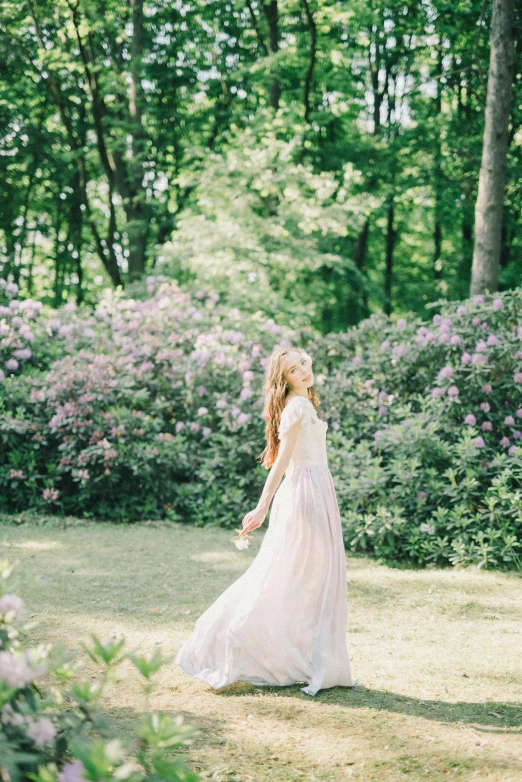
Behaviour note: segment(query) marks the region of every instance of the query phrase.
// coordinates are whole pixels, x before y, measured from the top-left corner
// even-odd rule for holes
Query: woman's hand
[[[252,511],[246,514],[242,521],[242,534],[246,534],[251,531],[259,527],[263,522],[266,516],[267,512],[261,509],[256,508]]]

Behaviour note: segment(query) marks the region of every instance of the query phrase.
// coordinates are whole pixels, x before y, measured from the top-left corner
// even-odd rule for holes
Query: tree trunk
[[[368,217],[357,237],[354,256],[354,261],[358,269],[364,274],[365,268],[367,251],[369,234],[370,220]],[[364,288],[361,295],[361,301],[360,314],[361,318],[367,317],[369,313],[368,300],[368,293]]]
[[[388,201],[387,222],[386,247],[386,261],[384,286],[385,300],[385,314],[390,315],[392,310],[391,297],[392,291],[393,269],[393,257],[396,232],[394,228],[394,198],[392,193]]]
[[[278,12],[278,7],[277,0],[273,0],[263,5],[263,7],[268,25],[268,47],[270,55],[275,55],[279,50],[279,35]],[[279,104],[281,93],[281,89],[279,80],[274,72],[275,70],[272,66],[272,77],[269,90],[269,105],[275,110],[279,109]]]
[[[433,274],[435,280],[441,279],[442,274],[441,258],[442,246],[442,148],[441,133],[442,89],[441,78],[437,78],[436,108],[435,142],[434,163],[434,233]],[[442,36],[439,36],[437,51],[437,60],[438,74],[441,75],[443,71],[443,45]]]
[[[141,60],[143,52],[143,0],[131,0],[133,36],[132,34],[129,98],[129,114],[131,127],[133,156],[129,166],[130,170],[129,192],[124,201],[124,207],[127,219],[127,230],[129,245],[128,272],[130,281],[141,276],[145,270],[148,227],[145,201],[146,195],[143,182],[144,178],[145,135],[143,126],[142,111],[144,96],[141,80],[142,70]]]
[[[315,64],[317,44],[317,30],[315,21],[309,5],[308,0],[302,0],[302,4],[304,10],[308,28],[310,32],[310,51],[308,67],[305,77],[304,90],[304,95],[303,100],[305,111],[304,119],[307,124],[310,122],[310,113],[311,109],[310,100],[310,95],[314,68]]]
[[[508,130],[514,66],[514,0],[494,0],[490,34],[490,64],[489,68],[482,159],[480,171],[478,193],[475,210],[475,238],[470,295],[497,290],[500,252],[508,137]]]

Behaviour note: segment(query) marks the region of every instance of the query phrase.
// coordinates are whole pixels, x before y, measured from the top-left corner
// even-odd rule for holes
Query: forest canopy
[[[101,288],[123,286],[163,266],[183,282],[210,274],[216,289],[233,286],[235,295],[253,302],[268,291],[293,303],[321,298],[313,322],[323,333],[345,329],[373,312],[421,311],[433,300],[463,298],[470,292],[475,216],[484,133],[493,10],[511,5],[503,0],[402,1],[269,0],[145,2],[141,0],[6,0],[0,10],[0,275],[20,286],[20,292],[57,307],[69,299],[95,303]],[[516,286],[522,269],[521,229],[522,119],[520,38],[505,15],[513,34],[512,83],[506,141],[507,156],[499,256],[499,289]],[[514,25],[520,30],[520,9],[515,9]]]

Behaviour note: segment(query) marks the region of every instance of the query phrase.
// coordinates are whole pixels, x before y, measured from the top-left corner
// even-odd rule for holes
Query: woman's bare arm
[[[301,426],[300,420],[291,425],[282,438],[276,459],[271,468],[266,480],[261,496],[255,509],[245,515],[242,524],[245,533],[259,527],[262,523],[267,513],[274,495],[289,464]]]

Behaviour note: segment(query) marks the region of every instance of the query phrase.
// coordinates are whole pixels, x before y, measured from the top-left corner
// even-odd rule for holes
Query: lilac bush
[[[315,381],[329,425],[329,458],[339,495],[348,549],[416,563],[518,567],[520,563],[522,436],[522,290],[440,306],[429,323],[411,315],[394,321],[377,314],[347,332],[320,337],[296,317],[287,328],[259,313],[247,314],[209,289],[183,290],[174,282],[158,276],[148,278],[143,289],[108,296],[92,312],[70,308],[57,314],[43,310],[31,321],[34,338],[32,359],[16,358],[12,349],[5,355],[21,364],[1,381],[0,434],[4,447],[0,454],[0,510],[82,515],[127,521],[164,517],[193,524],[235,527],[249,505],[257,501],[267,472],[255,462],[263,447],[261,380],[268,357],[276,344],[302,344],[314,358]],[[0,322],[13,329],[12,315]]]
[[[323,394],[325,407],[332,410],[330,460],[339,487],[346,547],[396,560],[507,567],[520,567],[522,515],[522,289],[490,297],[480,297],[458,304],[444,304],[429,324],[411,316],[396,324],[379,314],[344,335],[332,335],[325,340],[330,356],[330,375]]]
[[[136,653],[124,653],[125,639],[104,644],[93,634],[92,645],[85,647],[86,655],[103,672],[98,681],[91,678],[80,679],[78,673],[84,663],[76,651],[67,649],[63,644],[31,644],[30,633],[36,623],[24,623],[24,601],[7,589],[13,568],[8,561],[2,561],[0,569],[0,779],[15,782],[82,782],[120,779],[139,781],[197,782],[200,776],[191,771],[178,751],[191,743],[198,732],[179,716],[172,718],[160,712],[149,713],[125,731],[104,714],[102,698],[106,684],[124,660],[129,659],[140,674],[145,703],[153,689],[152,676],[167,662],[158,650],[149,660]]]
[[[15,375],[5,379],[0,422],[0,435],[7,446],[0,457],[0,510],[15,511],[30,509],[123,520],[166,517],[198,524],[235,524],[261,487],[265,472],[254,460],[262,448],[263,419],[260,380],[274,342],[290,339],[280,326],[258,314],[246,316],[226,303],[220,305],[218,295],[197,289],[192,295],[160,277],[147,279],[148,298],[133,299],[115,295],[101,301],[87,322],[95,335],[88,346],[82,342],[85,332],[82,313],[69,313],[66,331],[62,331],[63,355],[46,370]]]

